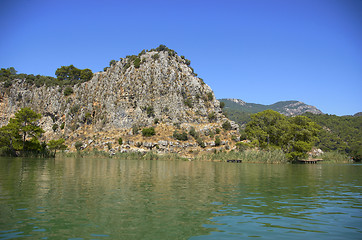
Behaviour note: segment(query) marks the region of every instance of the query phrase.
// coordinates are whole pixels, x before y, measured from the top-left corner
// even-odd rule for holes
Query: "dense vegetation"
[[[304,115],[319,125],[323,127],[322,128],[318,135],[319,140],[316,142],[316,146],[320,148],[324,151],[337,151],[345,153],[350,156],[354,158],[355,160],[360,161],[362,157],[362,116],[340,116],[324,114],[318,115],[307,113]]]
[[[0,83],[3,82],[5,88],[11,87],[14,81],[18,79],[23,80],[28,84],[33,85],[40,87],[44,85],[49,86],[61,86],[70,85],[72,86],[76,84],[88,81],[93,77],[93,72],[89,69],[79,69],[71,65],[69,66],[62,66],[56,70],[55,74],[58,78],[47,76],[28,74],[17,74],[17,71],[12,67],[6,69],[1,67],[0,72]]]
[[[251,115],[251,121],[247,124],[245,129],[246,137],[252,141],[249,145],[256,146],[261,149],[281,149],[291,161],[307,157],[307,152],[311,150],[314,145],[318,140],[317,135],[321,127],[305,116],[299,116],[288,118],[278,112],[271,110],[265,110],[265,111]]]
[[[42,128],[38,126],[37,122],[42,116],[29,108],[23,108],[16,113],[15,112],[15,117],[10,119],[9,123],[7,125],[0,128],[0,155],[11,156],[41,156],[46,157],[55,156],[57,150],[63,150],[67,148],[64,144],[64,139],[52,140],[47,144],[44,142],[40,143],[39,138],[44,132]]]

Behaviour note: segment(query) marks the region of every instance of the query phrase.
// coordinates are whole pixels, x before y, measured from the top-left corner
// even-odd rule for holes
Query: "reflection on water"
[[[59,238],[70,239],[236,239],[252,237],[261,237],[265,239],[299,239],[307,237],[323,239],[359,239],[362,232],[362,184],[361,165],[274,165],[168,161],[139,161],[111,159],[62,159],[50,160],[28,159],[12,159],[0,158],[0,239],[24,238],[47,239]]]

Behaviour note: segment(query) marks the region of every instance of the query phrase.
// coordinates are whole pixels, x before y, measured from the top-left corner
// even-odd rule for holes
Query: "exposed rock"
[[[124,58],[116,62],[104,72],[95,73],[90,81],[73,86],[73,94],[64,97],[63,87],[59,86],[50,87],[30,85],[23,79],[16,80],[10,88],[5,88],[3,83],[0,83],[1,100],[0,105],[0,127],[6,125],[11,117],[22,107],[29,107],[43,116],[39,123],[45,131],[44,140],[62,137],[74,147],[74,141],[87,141],[87,146],[103,148],[108,151],[112,144],[118,144],[117,140],[119,136],[130,138],[123,141],[131,147],[151,149],[158,145],[166,147],[188,148],[198,144],[191,143],[180,146],[180,143],[169,141],[173,128],[177,125],[186,131],[194,127],[202,134],[212,131],[216,128],[221,128],[222,123],[228,119],[223,115],[219,103],[210,87],[194,74],[192,69],[188,65],[186,60],[169,51],[151,51],[140,55],[141,65],[136,67],[130,58]],[[134,134],[132,128],[137,127],[141,128],[154,125],[156,120],[162,125],[161,133],[155,136],[157,140],[153,139],[149,141],[137,140],[139,134]],[[237,131],[237,124],[230,121],[232,128]],[[63,127],[53,131],[53,124]],[[215,115],[212,121],[208,117],[211,113]],[[154,57],[158,53],[158,58]]]

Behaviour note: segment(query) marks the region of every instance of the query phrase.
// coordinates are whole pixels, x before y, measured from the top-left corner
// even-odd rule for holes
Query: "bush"
[[[70,108],[70,113],[74,115],[76,113],[79,111],[80,107],[79,105],[75,105]]]
[[[201,148],[205,148],[206,147],[204,142],[203,141],[199,136],[196,140],[196,141]]]
[[[154,117],[154,108],[152,106],[148,106],[147,108],[146,106],[146,112],[148,117]]]
[[[216,130],[216,134],[220,134],[220,131],[222,131],[218,128],[216,128],[215,132]]]
[[[141,59],[140,58],[136,58],[134,61],[134,64],[135,68],[139,68],[140,67]]]
[[[159,54],[157,53],[153,55],[152,54],[152,59],[157,60],[159,59]]]
[[[184,131],[182,133],[178,133],[178,132],[176,129],[173,134],[173,137],[178,140],[183,141],[187,141],[188,139],[187,133]]]
[[[207,95],[208,100],[211,101],[213,100],[213,96],[212,92],[208,92]]]
[[[78,140],[75,144],[75,147],[77,151],[81,150],[83,143],[79,141]]]
[[[225,121],[222,125],[223,129],[227,131],[227,130],[231,130],[232,126],[231,128],[231,125],[229,121]]]
[[[215,146],[220,146],[221,142],[220,138],[218,137],[220,136],[216,136],[215,141]]]
[[[122,145],[123,143],[123,139],[120,137],[118,140],[119,145]]]
[[[68,96],[72,94],[73,94],[74,91],[73,91],[72,87],[68,86],[64,89],[64,93],[63,91],[64,95],[64,96]]]
[[[65,123],[63,122],[60,127],[60,129],[62,129],[63,130],[65,126]]]
[[[189,98],[187,98],[184,102],[184,104],[190,108],[192,108],[193,107],[192,102],[193,101]]]
[[[135,125],[135,126],[132,127],[132,133],[133,135],[137,135],[139,131],[139,127]]]
[[[146,128],[142,129],[142,135],[146,137],[149,137],[155,135],[155,129],[152,127],[148,128]]]
[[[211,112],[208,114],[208,118],[210,122],[214,121],[216,119],[215,112]]]
[[[52,130],[55,132],[58,128],[58,124],[55,124],[52,126]]]
[[[224,108],[225,107],[225,103],[224,102],[220,102],[220,108]]]
[[[190,135],[196,139],[198,136],[197,132],[196,132],[194,127],[190,127],[192,128],[189,130],[189,135]]]
[[[158,124],[159,123],[159,119],[157,118],[154,119],[154,124]]]

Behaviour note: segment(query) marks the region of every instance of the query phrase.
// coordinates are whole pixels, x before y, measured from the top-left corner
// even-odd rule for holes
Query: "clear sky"
[[[58,67],[73,64],[80,69],[89,68],[94,72],[103,70],[112,59],[118,60],[127,55],[137,54],[143,49],[151,49],[163,44],[189,59],[194,70],[214,91],[217,98],[238,98],[248,102],[268,104],[283,100],[298,100],[317,107],[325,113],[340,115],[353,114],[362,110],[362,0],[210,0],[158,0],[119,1],[103,0],[98,1],[86,0],[0,0],[0,68],[7,68],[13,66],[20,73],[48,75],[53,76]]]

